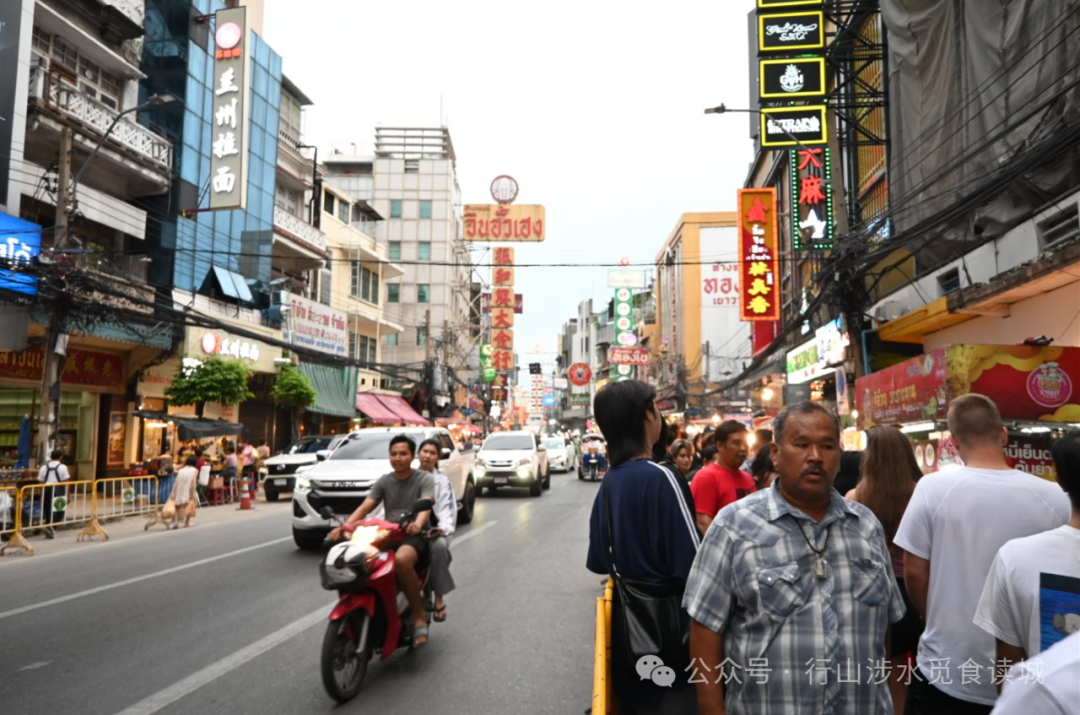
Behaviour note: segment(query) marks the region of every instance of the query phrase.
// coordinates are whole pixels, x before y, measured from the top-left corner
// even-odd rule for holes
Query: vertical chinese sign
[[[637,337],[633,330],[633,290],[624,287],[615,289],[613,309],[615,328],[615,345],[621,347],[633,347],[637,345]],[[616,375],[611,378],[612,382],[633,378],[634,368],[629,365],[617,365],[616,370]]]
[[[830,149],[822,147],[797,149],[791,152],[791,166],[792,206],[791,210],[793,245],[796,250],[809,248],[818,249],[831,249],[834,245],[834,232],[833,197]]]
[[[777,196],[775,188],[739,189],[738,202],[739,209],[740,315],[741,321],[778,321],[780,317],[780,291],[778,269],[778,227],[776,206]]]
[[[212,98],[210,178],[211,184],[210,209],[243,209],[246,204],[247,133],[246,128],[248,101],[249,52],[247,47],[249,35],[246,22],[246,7],[237,7],[216,12],[216,22]]]
[[[492,314],[491,343],[495,349],[495,366],[497,370],[504,371],[512,370],[514,366],[513,314],[516,298],[514,291],[514,248],[496,247],[493,251],[492,290]]]

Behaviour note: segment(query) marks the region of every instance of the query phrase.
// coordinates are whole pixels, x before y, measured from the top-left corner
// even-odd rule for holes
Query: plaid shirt
[[[724,636],[724,664],[727,712],[731,715],[811,715],[890,715],[893,711],[884,668],[886,629],[904,615],[905,607],[890,567],[890,557],[880,523],[867,508],[834,493],[825,517],[819,524],[786,502],[775,485],[723,508],[710,527],[693,566],[685,592],[684,606],[697,622]],[[716,663],[693,663],[692,680],[714,682],[721,676]],[[804,535],[818,548],[825,544],[826,579],[814,577],[816,558]]]

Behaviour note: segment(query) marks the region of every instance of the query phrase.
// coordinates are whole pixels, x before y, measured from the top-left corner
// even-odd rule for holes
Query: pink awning
[[[386,408],[397,415],[397,420],[409,425],[429,426],[430,422],[417,413],[404,399],[398,396],[384,395],[380,395],[378,398]]]
[[[376,424],[394,425],[401,421],[401,417],[382,403],[379,399],[377,395],[362,393],[357,395],[357,400],[356,405],[358,410]]]

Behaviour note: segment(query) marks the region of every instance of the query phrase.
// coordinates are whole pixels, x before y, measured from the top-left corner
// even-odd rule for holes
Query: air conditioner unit
[[[895,300],[888,300],[883,302],[875,308],[873,314],[876,321],[883,322],[889,322],[901,316],[905,312],[900,302]]]

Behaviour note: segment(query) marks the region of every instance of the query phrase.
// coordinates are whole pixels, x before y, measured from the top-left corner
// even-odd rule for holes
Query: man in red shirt
[[[752,476],[740,468],[747,458],[748,452],[747,429],[742,423],[730,419],[719,425],[713,435],[717,452],[715,461],[702,468],[693,478],[691,486],[695,507],[697,524],[703,535],[707,531],[720,509],[757,490]]]

